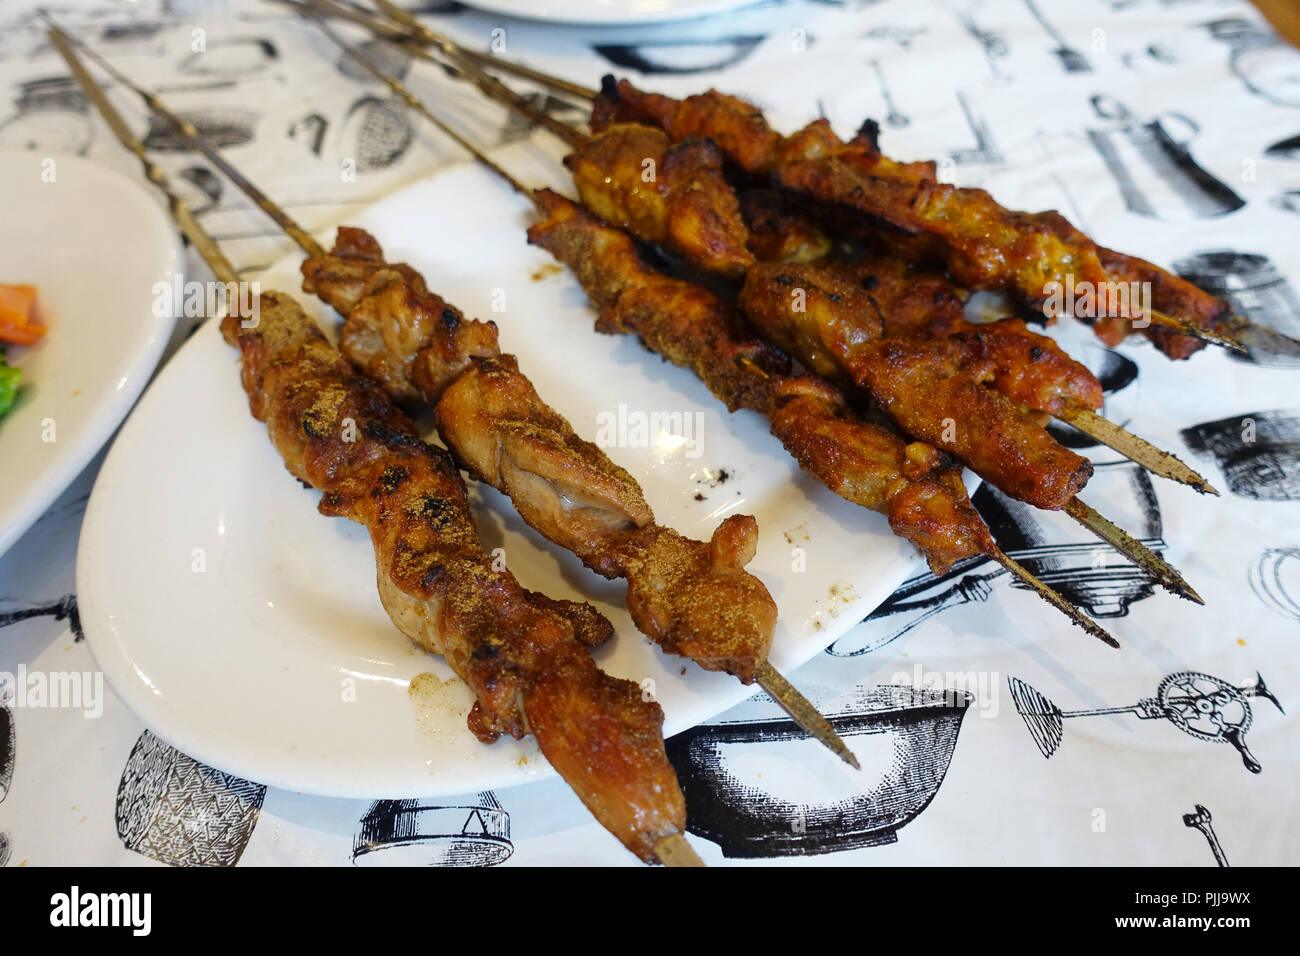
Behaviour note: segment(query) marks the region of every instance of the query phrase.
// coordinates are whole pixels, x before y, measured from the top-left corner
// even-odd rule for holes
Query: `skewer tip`
[[[681,833],[677,833],[662,837],[656,841],[654,848],[656,856],[665,867],[705,867],[705,864]]]
[[[857,758],[825,717],[766,660],[756,670],[757,682],[798,724],[855,770],[861,769]]]

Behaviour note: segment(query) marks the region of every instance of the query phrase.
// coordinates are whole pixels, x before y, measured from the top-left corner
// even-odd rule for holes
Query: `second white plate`
[[[198,760],[262,783],[318,794],[353,797],[417,797],[508,785],[551,772],[531,740],[481,746],[464,727],[471,696],[440,659],[416,649],[389,622],[377,597],[370,540],[360,527],[316,513],[317,494],[290,478],[239,388],[239,360],[210,320],[161,373],[125,426],[103,466],[85,516],[76,571],[81,614],[91,648],[115,690],[153,731]],[[607,452],[641,481],[661,523],[705,539],[724,515],[756,514],[761,528],[759,553],[749,568],[769,586],[782,612],[772,661],[787,672],[811,657],[875,607],[916,566],[908,548],[891,534],[884,519],[846,503],[800,472],[757,415],[728,415],[694,376],[647,353],[632,338],[597,335],[585,296],[572,278],[524,240],[531,209],[477,166],[454,167],[372,207],[356,222],[376,234],[391,260],[411,261],[443,296],[470,314],[498,321],[505,350],[515,352],[540,393],[590,439],[603,423],[618,443]],[[721,712],[754,692],[733,679],[664,655],[634,629],[623,607],[624,586],[601,580],[526,528],[496,491],[472,486],[485,548],[500,548],[523,585],[557,596],[593,600],[611,617],[619,634],[595,655],[609,673],[654,684],[671,735]],[[300,290],[297,256],[262,277],[262,287],[290,291],[329,328],[338,318]],[[638,425],[664,413],[660,431],[638,432]]]

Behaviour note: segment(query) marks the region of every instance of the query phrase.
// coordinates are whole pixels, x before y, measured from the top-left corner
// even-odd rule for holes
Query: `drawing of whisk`
[[[1249,698],[1261,697],[1270,701],[1284,714],[1282,706],[1258,673],[1254,685],[1238,687],[1211,675],[1193,671],[1180,671],[1167,676],[1159,683],[1154,697],[1142,699],[1128,706],[1063,711],[1057,704],[1023,681],[1009,676],[1008,684],[1016,710],[1021,715],[1033,740],[1045,757],[1052,757],[1063,740],[1063,718],[1069,718],[1131,713],[1144,720],[1166,719],[1183,732],[1199,740],[1230,744],[1238,750],[1247,769],[1256,774],[1263,769],[1245,744],[1245,735],[1254,720]]]

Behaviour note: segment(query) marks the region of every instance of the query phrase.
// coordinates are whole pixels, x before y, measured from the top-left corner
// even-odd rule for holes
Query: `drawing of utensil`
[[[891,93],[879,60],[875,58],[869,63],[877,77],[882,96],[887,106],[889,111],[886,117],[886,123],[897,128],[907,127],[911,122],[910,118],[899,111]]]
[[[1284,713],[1281,705],[1258,673],[1255,684],[1238,687],[1211,675],[1193,671],[1181,671],[1166,676],[1158,685],[1155,695],[1130,705],[1065,711],[1030,685],[1014,677],[1007,678],[1014,705],[1041,753],[1050,759],[1063,740],[1063,719],[1107,715],[1135,714],[1141,720],[1165,719],[1183,732],[1199,740],[1232,745],[1240,754],[1244,766],[1252,773],[1261,773],[1262,767],[1245,744],[1245,735],[1254,720],[1249,698],[1262,696]]]
[[[1023,0],[1030,12],[1057,46],[1053,51],[1066,73],[1091,72],[1092,68],[1086,56],[1077,50],[1069,46],[1055,26],[1042,14],[1034,0]]]
[[[1115,125],[1105,129],[1087,129],[1088,138],[1119,186],[1127,209],[1137,215],[1168,221],[1221,216],[1243,207],[1246,203],[1233,190],[1199,165],[1188,150],[1189,143],[1200,131],[1200,125],[1185,114],[1170,112],[1147,122],[1136,122],[1126,106],[1104,95],[1094,95],[1091,99],[1097,117],[1114,121]]]
[[[1227,868],[1229,864],[1212,826],[1212,817],[1210,811],[1202,805],[1197,804],[1193,813],[1184,814],[1182,818],[1185,826],[1200,830],[1207,840],[1217,863],[1220,867]]]
[[[1300,107],[1300,65],[1292,48],[1271,30],[1241,18],[1227,18],[1206,23],[1212,37],[1227,44],[1229,48],[1229,67],[1239,77],[1251,93],[1279,106]]]
[[[1191,450],[1214,458],[1222,471],[1230,492],[1244,498],[1262,501],[1300,501],[1300,410],[1279,409],[1247,412],[1183,429],[1180,434],[1184,442]]]
[[[1175,261],[1174,268],[1177,274],[1203,289],[1229,302],[1237,313],[1255,325],[1293,337],[1300,335],[1300,296],[1265,254],[1243,253],[1225,249],[1203,252]],[[1273,367],[1300,368],[1300,356],[1254,348],[1249,357],[1232,355],[1237,361]]]

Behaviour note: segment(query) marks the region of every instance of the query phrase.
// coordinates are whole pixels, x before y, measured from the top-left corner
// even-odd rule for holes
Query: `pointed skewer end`
[[[800,726],[855,770],[861,769],[857,758],[824,716],[767,661],[763,661],[758,667],[755,675],[758,683]]]

